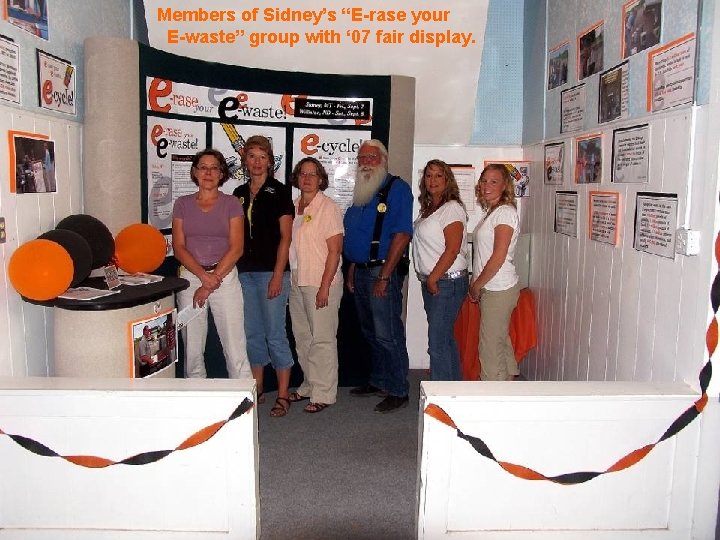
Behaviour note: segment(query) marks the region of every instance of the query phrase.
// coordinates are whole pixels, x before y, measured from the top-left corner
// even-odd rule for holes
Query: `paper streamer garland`
[[[59,457],[73,464],[87,468],[104,468],[119,464],[128,465],[145,465],[156,462],[177,451],[186,450],[200,445],[206,442],[211,438],[221,429],[230,422],[246,413],[253,407],[253,402],[246,397],[226,420],[214,423],[199,430],[184,440],[180,445],[173,449],[149,451],[134,455],[119,461],[114,461],[103,457],[87,455],[75,455],[63,456],[37,441],[24,436],[7,433],[0,429],[0,435],[6,435],[23,448],[43,457]]]
[[[625,455],[604,471],[577,471],[554,476],[548,476],[525,466],[498,460],[487,445],[482,439],[463,433],[448,414],[441,407],[430,403],[425,409],[425,414],[456,430],[457,436],[466,441],[481,455],[495,462],[508,473],[525,480],[542,480],[564,485],[574,485],[586,482],[602,475],[620,471],[635,465],[651,452],[658,444],[674,436],[696,419],[706,406],[708,399],[706,392],[712,377],[712,358],[718,346],[718,328],[717,313],[720,306],[720,269],[716,274],[711,289],[710,299],[714,317],[709,324],[706,334],[706,343],[709,359],[700,371],[699,378],[701,397],[675,420],[657,441],[637,449]],[[716,262],[720,268],[720,233],[717,234],[715,245],[715,256]]]
[[[424,413],[456,430],[457,436],[466,441],[482,456],[496,462],[502,468],[507,472],[519,478],[527,480],[543,480],[565,485],[573,485],[583,483],[605,474],[616,472],[626,469],[636,464],[641,460],[657,445],[663,441],[675,435],[694,420],[703,410],[707,402],[707,396],[706,391],[711,378],[712,366],[709,360],[700,372],[701,397],[690,407],[678,417],[657,441],[628,453],[604,471],[579,471],[553,476],[548,476],[525,466],[499,460],[495,457],[490,449],[482,439],[463,433],[448,414],[440,407],[434,404],[429,404],[425,409]]]

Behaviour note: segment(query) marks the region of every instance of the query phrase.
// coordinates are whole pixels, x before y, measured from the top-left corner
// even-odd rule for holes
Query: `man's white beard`
[[[353,202],[353,206],[363,206],[370,202],[379,189],[387,173],[385,166],[379,165],[374,167],[366,166],[358,167],[355,180]]]

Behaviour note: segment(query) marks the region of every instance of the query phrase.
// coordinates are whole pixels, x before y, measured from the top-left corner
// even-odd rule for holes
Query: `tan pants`
[[[503,381],[512,379],[519,371],[509,335],[509,326],[511,314],[518,302],[520,287],[517,283],[514,287],[501,291],[492,291],[483,289],[480,301],[481,320],[480,325],[479,353],[481,368],[480,379],[490,381]]]
[[[337,342],[338,313],[342,292],[342,281],[330,287],[328,306],[316,310],[315,303],[318,287],[292,285],[289,298],[289,308],[298,359],[304,375],[304,380],[297,390],[300,395],[310,397],[311,402],[318,403],[332,404],[336,401],[338,378],[338,365]]]

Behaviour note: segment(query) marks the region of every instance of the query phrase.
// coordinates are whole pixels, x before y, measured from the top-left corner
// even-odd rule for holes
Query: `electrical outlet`
[[[676,233],[676,239],[675,252],[679,254],[689,256],[698,255],[700,251],[700,231],[696,231],[684,228],[679,228]]]
[[[5,219],[4,217],[0,217],[0,244],[2,244],[6,242],[6,230]]]

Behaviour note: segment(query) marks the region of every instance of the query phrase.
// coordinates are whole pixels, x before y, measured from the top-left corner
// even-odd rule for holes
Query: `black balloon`
[[[114,238],[108,228],[99,220],[92,216],[84,214],[77,214],[66,217],[57,224],[56,229],[61,229],[73,231],[83,237],[89,245],[92,255],[92,259],[91,268],[93,269],[105,266],[110,262],[114,254],[115,248]]]
[[[80,235],[74,231],[63,229],[55,229],[42,234],[38,238],[52,241],[58,244],[66,250],[72,259],[73,265],[73,277],[70,286],[74,287],[87,278],[91,271],[92,259],[92,251],[87,241]]]

